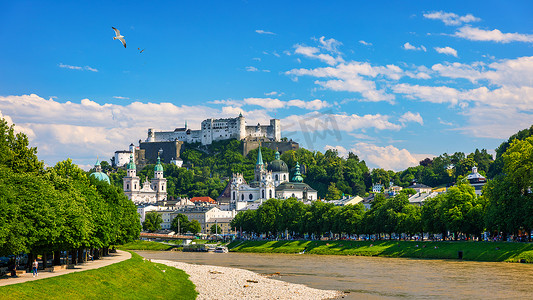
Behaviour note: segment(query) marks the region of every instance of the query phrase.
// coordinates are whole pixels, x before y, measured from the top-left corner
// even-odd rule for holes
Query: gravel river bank
[[[205,265],[199,265],[173,261],[153,259],[152,262],[163,264],[183,270],[190,276],[190,280],[196,285],[196,289],[199,294],[197,299],[295,299],[331,299],[341,297],[342,293],[338,291],[326,290],[311,288],[301,284],[290,283],[274,279],[277,274],[271,274],[272,277],[258,274],[251,271],[234,268]]]

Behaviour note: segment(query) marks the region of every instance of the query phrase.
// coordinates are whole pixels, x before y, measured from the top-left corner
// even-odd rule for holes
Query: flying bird
[[[118,40],[117,39],[121,41],[125,48],[126,48],[126,43],[124,39],[124,36],[121,35],[119,30],[113,27],[112,28],[115,32],[116,33],[116,37],[113,37],[114,40]]]
[[[142,53],[145,49],[142,49],[142,50],[139,48],[137,49],[141,51],[138,53]]]

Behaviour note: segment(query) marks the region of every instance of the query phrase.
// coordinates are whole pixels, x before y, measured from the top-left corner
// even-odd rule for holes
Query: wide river
[[[525,264],[475,262],[444,260],[428,260],[393,258],[341,256],[229,253],[225,254],[182,252],[135,251],[146,258],[170,260],[205,265],[212,265],[239,268],[267,274],[280,272],[282,276],[276,278],[287,282],[304,284],[313,288],[339,290],[350,292],[344,299],[387,299],[391,298],[424,299],[458,299],[533,299],[533,265]]]

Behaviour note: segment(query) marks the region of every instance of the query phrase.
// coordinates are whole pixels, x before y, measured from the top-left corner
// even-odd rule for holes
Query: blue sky
[[[367,161],[369,166],[401,170],[428,156],[485,148],[491,151],[512,134],[533,124],[533,3],[529,1],[407,1],[276,1],[126,2],[119,3],[93,2],[82,4],[66,2],[1,1],[0,7],[0,115],[27,134],[43,160],[50,165],[69,157],[86,169],[97,157],[110,158],[115,150],[126,149],[129,144],[145,138],[147,129],[170,130],[188,121],[190,127],[199,128],[201,120],[210,117],[236,117],[241,111],[249,124],[264,123],[274,117],[282,120],[283,135],[299,141],[303,147],[321,151],[334,147],[342,154],[352,151]],[[127,49],[113,38],[113,25],[126,37]]]

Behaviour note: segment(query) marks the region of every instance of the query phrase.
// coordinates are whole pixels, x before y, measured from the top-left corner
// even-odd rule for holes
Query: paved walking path
[[[52,272],[41,270],[39,270],[37,277],[33,277],[32,273],[26,273],[15,278],[9,277],[0,279],[0,286],[3,286],[15,284],[47,278],[58,276],[71,273],[100,268],[129,259],[131,257],[131,253],[125,251],[117,250],[117,253],[110,253],[110,255],[94,261],[89,261],[85,263],[76,265],[74,269],[65,269]]]

